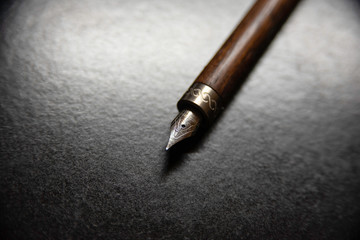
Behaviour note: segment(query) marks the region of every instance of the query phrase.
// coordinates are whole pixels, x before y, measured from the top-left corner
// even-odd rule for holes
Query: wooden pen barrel
[[[242,83],[256,62],[287,18],[299,0],[258,0],[249,11],[245,17],[235,29],[220,49],[200,74],[194,82],[202,83],[207,85],[214,89],[222,98],[226,103]]]

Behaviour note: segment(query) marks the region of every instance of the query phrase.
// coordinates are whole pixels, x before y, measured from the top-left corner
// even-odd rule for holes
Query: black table
[[[1,239],[355,239],[359,236],[360,210],[360,4],[354,0],[305,0],[297,8],[226,110],[209,131],[170,153],[165,152],[170,122],[177,113],[176,102],[210,59],[254,1],[217,0],[169,1],[74,1],[17,0],[3,3],[1,10],[0,59],[1,227]]]

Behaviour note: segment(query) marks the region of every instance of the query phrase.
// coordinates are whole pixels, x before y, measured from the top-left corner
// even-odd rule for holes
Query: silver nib
[[[170,130],[171,130],[169,141],[166,147],[166,150],[170,149],[172,146],[181,141],[184,139],[188,138],[195,134],[199,126],[202,119],[201,118],[200,114],[194,111],[186,110],[182,110],[173,121],[171,124]]]

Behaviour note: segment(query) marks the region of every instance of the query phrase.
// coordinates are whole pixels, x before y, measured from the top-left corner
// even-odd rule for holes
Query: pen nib
[[[169,141],[166,147],[166,150],[170,149],[172,146],[181,141],[185,139],[190,137],[195,134],[199,126],[201,121],[201,117],[197,112],[188,110],[182,110],[172,122],[171,124],[170,131],[171,131]]]

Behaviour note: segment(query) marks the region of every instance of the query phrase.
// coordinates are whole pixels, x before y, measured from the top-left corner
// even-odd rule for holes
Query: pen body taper
[[[226,103],[243,82],[250,71],[263,52],[292,11],[299,0],[258,0],[249,11],[245,17],[235,29],[206,67],[203,70],[194,82],[202,83],[208,85],[219,94]]]

